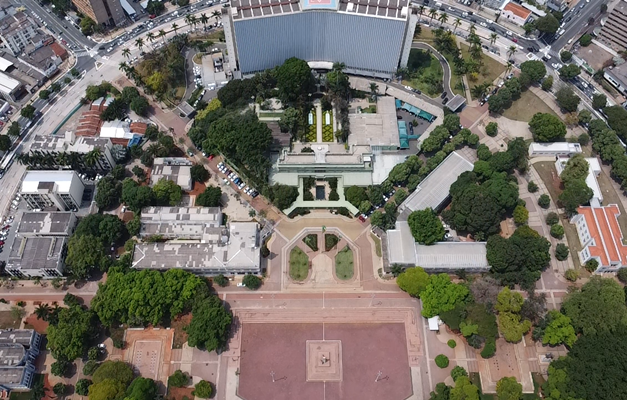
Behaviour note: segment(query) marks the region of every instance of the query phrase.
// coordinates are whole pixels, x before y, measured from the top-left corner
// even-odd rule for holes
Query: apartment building
[[[76,210],[80,207],[85,187],[77,173],[74,171],[27,171],[21,185],[20,193],[31,209],[67,211]]]
[[[618,51],[627,49],[627,2],[621,0],[610,13],[602,27],[600,35],[600,38],[609,43]]]
[[[103,25],[112,26],[123,25],[126,21],[126,17],[124,13],[124,10],[119,0],[72,0],[72,3],[76,6],[79,11],[89,17],[97,23]]]
[[[26,13],[20,12],[14,13],[16,14],[6,16],[0,20],[0,37],[7,48],[14,56],[20,55],[25,48],[30,44],[31,39],[35,37],[38,33],[36,28],[27,17]]]

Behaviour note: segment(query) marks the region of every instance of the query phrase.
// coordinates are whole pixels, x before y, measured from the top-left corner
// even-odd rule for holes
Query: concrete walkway
[[[322,116],[323,112],[322,109],[321,104],[318,100],[314,105],[316,109],[316,134],[318,144],[323,142],[323,131],[322,126],[323,120]]]

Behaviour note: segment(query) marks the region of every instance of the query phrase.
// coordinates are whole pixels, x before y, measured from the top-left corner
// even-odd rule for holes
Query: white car
[[[480,22],[480,24],[479,22],[480,26],[485,27],[487,27],[487,24],[484,22]]]
[[[237,287],[245,287],[246,285],[242,282],[241,282],[237,284]]]

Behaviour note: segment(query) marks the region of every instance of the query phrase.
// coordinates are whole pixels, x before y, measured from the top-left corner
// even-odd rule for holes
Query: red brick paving
[[[34,313],[30,315],[25,319],[25,323],[28,324],[33,327],[33,329],[37,332],[41,334],[46,334],[47,328],[49,324],[47,322],[37,318],[37,317]]]
[[[411,395],[412,391],[406,344],[404,324],[323,324],[318,323],[308,324],[269,324],[245,323],[242,327],[242,346],[238,395],[246,400],[338,400],[342,399],[377,400],[383,399],[388,400],[405,399]],[[306,382],[306,340],[322,340],[324,335],[325,340],[342,340],[343,382]],[[378,371],[382,372],[382,380],[375,382]],[[275,372],[275,382],[272,382],[270,371]]]

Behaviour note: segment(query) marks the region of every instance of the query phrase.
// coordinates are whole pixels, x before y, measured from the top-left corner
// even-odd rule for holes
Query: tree
[[[583,179],[579,180],[574,180],[566,183],[564,191],[559,195],[559,200],[568,213],[572,215],[575,214],[578,207],[589,202],[593,195],[593,191],[588,186]]]
[[[539,188],[538,188],[537,184],[533,181],[529,181],[527,188],[530,193],[534,193],[538,191]]]
[[[51,324],[48,328],[48,346],[56,360],[66,360],[70,361],[83,356],[87,350],[90,341],[94,338],[97,333],[98,326],[94,314],[91,310],[85,310],[79,306],[59,309],[57,324]]]
[[[288,107],[283,113],[279,121],[279,125],[282,131],[289,132],[293,137],[297,133],[303,119],[301,110],[293,107]]]
[[[104,245],[97,237],[90,235],[80,235],[82,236],[73,235],[68,244],[68,250],[66,260],[67,271],[75,278],[82,279],[89,277],[92,270],[98,268],[102,265],[106,265],[106,258]]]
[[[568,112],[576,112],[580,101],[581,100],[574,92],[569,86],[563,86],[556,92],[556,99],[559,106]]]
[[[299,100],[303,100],[313,88],[313,76],[310,68],[306,61],[293,57],[286,60],[281,66],[277,68],[276,75],[277,86],[279,91],[279,96],[284,104],[291,104]]]
[[[196,197],[195,204],[196,206],[209,207],[219,207],[221,204],[222,191],[219,187],[211,186],[207,186],[204,192],[200,194]]]
[[[538,205],[543,208],[546,209],[549,207],[550,203],[550,198],[548,195],[544,194],[542,194],[538,199]]]
[[[568,257],[569,253],[569,249],[566,245],[562,243],[558,243],[556,246],[555,252],[555,256],[557,260],[562,261],[566,260]],[[553,226],[557,226],[559,225],[555,225]]]
[[[223,275],[221,274],[218,275],[213,277],[213,282],[217,284],[217,285],[221,287],[225,287],[228,286],[230,280]]]
[[[436,384],[435,391],[431,392],[430,395],[430,400],[449,400],[450,398],[450,393],[451,387],[448,386],[442,382]]]
[[[11,147],[12,142],[11,141],[10,137],[7,135],[0,135],[0,151],[8,151]]]
[[[128,221],[126,225],[127,231],[128,231],[130,236],[136,236],[139,234],[141,227],[141,222],[138,214],[136,214],[133,218],[132,220]]]
[[[409,294],[414,297],[420,297],[421,292],[426,288],[429,282],[429,275],[425,272],[423,268],[419,267],[415,267],[407,269],[397,276],[397,281],[398,287]]]
[[[31,119],[34,117],[36,109],[32,106],[33,105],[28,104],[21,109],[21,116],[25,117],[23,118]]]
[[[541,81],[545,77],[546,73],[546,68],[543,62],[538,60],[532,60],[523,62],[520,66],[521,73],[527,76],[530,83],[537,83]]]
[[[147,115],[150,105],[148,101],[145,97],[141,96],[139,96],[135,98],[130,102],[130,109],[140,116],[146,117],[145,116]]]
[[[455,386],[451,389],[450,394],[450,400],[479,400],[479,388],[471,383],[468,377],[464,376],[460,376],[455,382]]]
[[[586,33],[581,37],[579,41],[581,45],[581,46],[585,47],[589,46],[592,42],[592,38],[590,34]]]
[[[541,142],[557,141],[565,137],[566,133],[566,127],[562,121],[555,115],[547,113],[536,113],[529,123],[529,127],[534,136],[534,139]]]
[[[459,115],[455,114],[450,114],[445,116],[442,125],[443,126],[452,134],[456,134],[461,129],[460,126],[460,119]]]
[[[175,387],[183,387],[188,385],[189,381],[189,376],[180,370],[176,370],[168,379],[168,386]]]
[[[88,393],[88,389],[92,382],[91,380],[83,378],[78,380],[75,386],[75,390],[76,394],[83,396],[86,396]]]
[[[243,282],[246,287],[251,290],[255,290],[259,288],[262,284],[262,280],[258,277],[255,275],[248,274],[243,278]]]
[[[582,333],[585,335],[593,335],[602,332],[615,332],[627,325],[627,308],[625,305],[625,294],[621,286],[614,280],[593,275],[587,283],[578,291],[570,293],[566,298],[563,304],[563,310],[566,316],[570,318],[577,333]],[[598,311],[603,309],[603,313]]]
[[[592,104],[593,108],[599,110],[604,108],[607,104],[607,97],[603,94],[595,94],[593,95]]]
[[[106,379],[106,380],[90,385],[88,391],[88,396],[89,400],[115,400],[124,398],[126,390],[126,386],[128,386],[123,383],[112,379]]]
[[[352,186],[347,188],[345,192],[345,196],[348,201],[352,204],[357,207],[364,201],[368,200],[367,194],[364,188],[356,186]]]
[[[567,64],[559,69],[559,74],[561,78],[565,80],[569,80],[579,75],[581,71],[579,66],[575,64]]]
[[[209,351],[219,349],[224,347],[228,338],[232,317],[229,311],[225,309],[220,299],[216,296],[211,295],[195,301],[192,310],[192,319],[189,325],[185,329],[188,335],[188,345]],[[255,275],[246,275],[250,277]]]
[[[412,212],[408,218],[408,223],[411,229],[412,235],[417,242],[422,244],[429,245],[433,244],[444,239],[445,230],[440,220],[436,214],[432,209],[428,208],[426,209]]]
[[[494,137],[497,135],[498,129],[498,124],[495,122],[491,122],[487,124],[485,129],[488,136]]]
[[[531,322],[528,320],[521,321],[520,315],[510,312],[503,312],[498,314],[498,324],[505,340],[509,342],[515,343],[520,341],[525,333],[529,331],[531,327]]]
[[[126,392],[125,400],[154,400],[158,395],[158,387],[154,380],[148,378],[144,378],[140,376],[134,379],[128,388]]]
[[[195,390],[191,393],[195,396],[201,398],[209,398],[211,397],[213,393],[213,389],[211,383],[208,382],[204,380],[200,380],[195,386]]]
[[[552,88],[554,79],[552,75],[548,75],[542,82],[542,84],[541,86],[543,90],[548,91]]]
[[[107,209],[118,204],[122,193],[122,184],[111,175],[107,175],[99,181],[97,185],[97,189],[95,199],[97,206],[102,209]]]
[[[572,53],[568,51],[563,51],[560,53],[560,57],[561,61],[565,63],[570,61],[572,58]]]
[[[165,205],[169,205],[173,206],[178,204],[181,200],[182,196],[182,190],[180,186],[175,183],[175,182],[165,178],[161,178],[153,187],[153,192],[156,200],[158,204]]]
[[[617,275],[617,277],[621,283],[625,284],[626,282],[627,284],[627,269],[626,267],[622,267],[618,270]]]
[[[276,207],[282,210],[286,209],[297,199],[298,195],[298,190],[296,187],[278,184],[276,184],[268,188],[268,192],[264,194]]]
[[[577,339],[574,328],[571,323],[571,319],[557,310],[549,310],[545,319],[546,326],[543,330],[542,341],[544,345],[558,346],[556,345],[564,344],[570,347],[574,344]]]
[[[535,21],[535,26],[538,31],[545,33],[552,34],[556,33],[559,28],[560,24],[558,20],[550,13],[547,13],[547,15],[543,17],[539,18]]]
[[[555,237],[555,238],[559,239],[563,238],[564,233],[564,229],[562,225],[556,224],[555,224],[551,226],[550,232],[551,236]]]
[[[443,368],[447,368],[449,364],[449,358],[442,354],[439,354],[439,355],[435,357],[435,362],[438,367]]]
[[[58,396],[60,396],[64,395],[67,388],[66,385],[61,382],[57,382],[53,387],[53,393]]]
[[[47,100],[50,96],[50,91],[46,89],[42,89],[39,93],[39,98],[45,100]]]
[[[432,317],[446,311],[452,310],[456,304],[464,301],[469,293],[468,288],[462,285],[455,284],[450,281],[450,277],[446,274],[439,274],[430,276],[428,285],[420,294],[423,304],[422,315],[427,318]]]
[[[516,381],[515,377],[502,377],[497,383],[496,388],[497,396],[498,400],[520,400],[522,397],[522,385]]]
[[[197,182],[202,182],[200,183],[207,181],[210,175],[206,168],[204,168],[204,166],[200,164],[196,164],[191,167],[190,173],[192,180],[196,181]]]
[[[487,243],[487,258],[494,276],[505,284],[520,284],[526,287],[532,287],[540,277],[541,272],[548,267],[550,260],[549,250],[551,245],[547,239],[541,236],[526,224],[517,228],[513,235],[508,240],[497,235],[489,237]]]
[[[451,371],[451,376],[453,379],[453,381],[456,381],[459,377],[464,376],[466,376],[467,378],[468,374],[467,372],[463,367],[459,366],[455,366]]]
[[[469,287],[472,297],[476,303],[489,305],[491,308],[497,301],[498,295],[501,291],[501,287],[496,279],[488,275],[484,275],[476,278],[471,283]]]
[[[51,371],[52,375],[58,376],[62,377],[66,375],[70,368],[72,363],[64,359],[60,359],[51,364]]]
[[[497,298],[497,303],[495,309],[501,313],[509,312],[514,313],[519,313],[522,307],[524,300],[520,293],[511,291],[508,287],[502,289]]]
[[[518,225],[526,224],[529,218],[529,211],[524,207],[526,206],[518,205],[514,210],[513,214],[514,222]]]
[[[104,361],[94,373],[92,379],[95,384],[99,383],[105,380],[112,380],[123,383],[126,387],[130,384],[134,376],[132,368],[126,363],[122,361]]]

